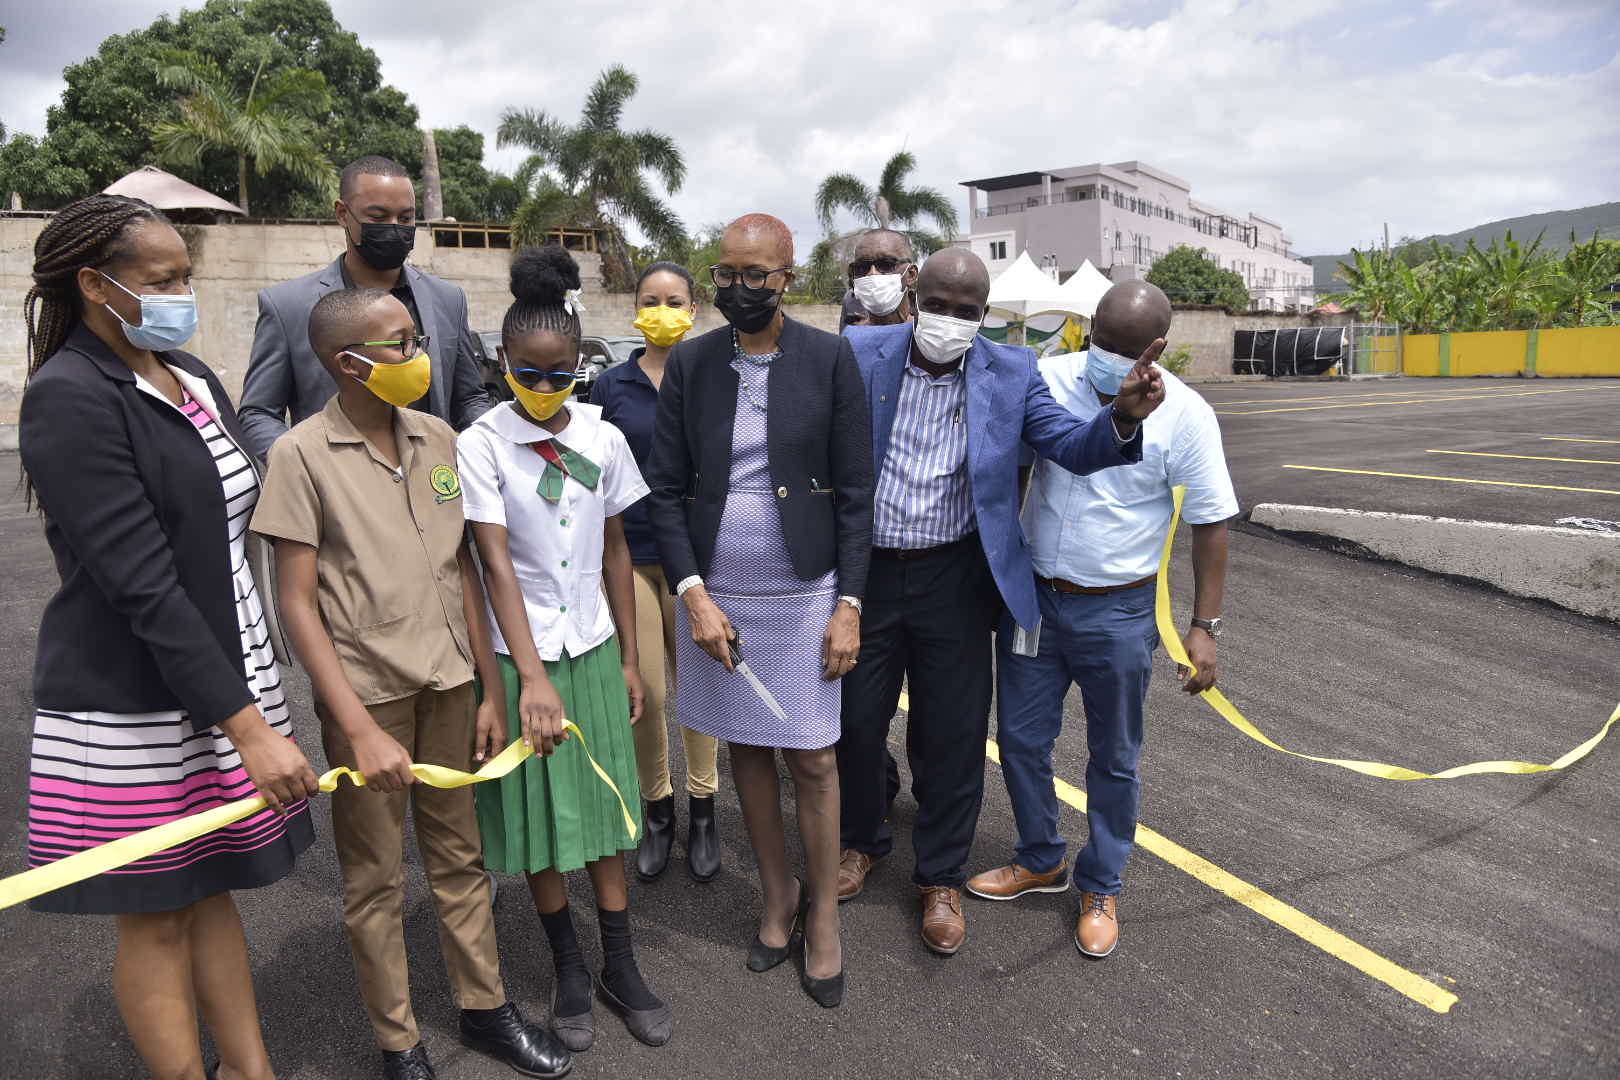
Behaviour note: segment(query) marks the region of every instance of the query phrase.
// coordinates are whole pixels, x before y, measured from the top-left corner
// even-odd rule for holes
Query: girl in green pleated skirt
[[[456,449],[459,472],[433,478],[440,498],[460,498],[479,550],[504,685],[483,690],[506,694],[509,739],[524,737],[536,753],[506,777],[474,788],[486,867],[497,872],[524,873],[552,949],[557,975],[552,1004],[552,1029],[571,1051],[585,1050],[595,1041],[591,993],[624,1019],[632,1035],[652,1046],[669,1041],[672,1012],[647,986],[634,960],[622,852],[636,849],[641,826],[632,725],[639,720],[644,693],[638,673],[633,571],[619,515],[648,492],[624,436],[591,405],[566,403],[578,377],[580,326],[574,299],[579,270],[566,250],[553,246],[519,252],[510,272],[515,301],[505,316],[500,359],[515,400],[495,406],[461,435]],[[569,911],[566,872],[587,870],[597,899],[604,965],[594,981],[586,968]],[[495,732],[481,733],[481,757],[497,750]],[[576,725],[583,738],[565,731],[565,723]]]

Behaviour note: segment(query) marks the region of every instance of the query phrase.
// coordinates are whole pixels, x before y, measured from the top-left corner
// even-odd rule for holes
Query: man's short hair
[[[909,261],[916,263],[915,249],[909,236],[898,230],[881,227],[867,229],[857,240],[856,247],[868,238],[884,235],[892,236],[899,239],[904,256]]]
[[[388,290],[373,288],[351,288],[332,292],[322,297],[314,306],[309,316],[308,331],[309,342],[321,363],[329,369],[336,354],[349,345],[357,344],[363,333],[359,325],[374,304],[392,295]]]
[[[389,177],[403,177],[410,180],[409,173],[395,161],[379,155],[366,155],[355,160],[344,168],[340,178],[339,197],[346,201],[350,198],[359,177],[367,175]]]

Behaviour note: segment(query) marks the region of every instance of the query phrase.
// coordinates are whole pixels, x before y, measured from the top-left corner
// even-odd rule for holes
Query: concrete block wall
[[[1194,376],[1230,375],[1233,370],[1234,331],[1340,325],[1346,321],[1346,316],[1326,317],[1274,312],[1244,312],[1235,314],[1214,305],[1174,305],[1171,327],[1167,340],[1167,352],[1183,346],[1191,350],[1192,358],[1187,374]]]

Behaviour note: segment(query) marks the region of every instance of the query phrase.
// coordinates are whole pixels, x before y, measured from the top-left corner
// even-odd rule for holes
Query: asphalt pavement
[[[825,1012],[802,995],[790,964],[758,976],[742,967],[759,900],[735,798],[724,777],[718,805],[727,867],[712,884],[693,883],[677,861],[662,881],[632,885],[632,909],[642,970],[677,1012],[676,1037],[663,1049],[644,1048],[599,1009],[602,1038],[575,1066],[582,1077],[1302,1077],[1607,1077],[1620,1074],[1620,949],[1616,949],[1620,741],[1559,774],[1399,783],[1282,756],[1237,733],[1204,704],[1179,693],[1163,660],[1150,695],[1141,822],[1188,852],[1171,860],[1139,848],[1126,874],[1120,950],[1103,962],[1083,961],[1070,943],[1077,903],[1073,893],[995,904],[966,899],[969,943],[954,959],[935,958],[918,940],[908,841],[915,806],[904,793],[896,806],[897,848],[843,912],[849,991],[844,1008]],[[1479,759],[1551,760],[1593,734],[1620,699],[1615,626],[1394,565],[1350,559],[1239,526],[1232,537],[1220,686],[1273,739],[1302,751],[1434,769]],[[1515,463],[1418,469],[1413,456],[1430,447],[1532,449],[1545,434],[1614,439],[1619,379],[1555,397],[1510,399],[1508,392],[1570,384],[1488,381],[1474,401],[1295,413],[1259,412],[1245,398],[1286,409],[1410,387],[1397,383],[1201,387],[1217,404],[1243,503],[1289,501],[1544,522],[1566,514],[1620,517],[1620,499],[1560,492],[1362,478],[1281,470],[1288,462],[1424,473],[1561,478],[1586,472],[1507,472]],[[339,919],[338,879],[322,805],[317,844],[286,882],[241,895],[267,1038],[281,1078],[373,1077],[376,1066]],[[109,991],[111,920],[0,912],[0,1076],[84,1079],[140,1075]],[[0,456],[0,697],[12,718],[0,759],[0,869],[22,869],[32,653],[38,615],[56,582],[39,526],[12,491],[15,455]],[[458,1045],[428,897],[418,872],[409,883],[407,931],[418,1020],[443,1078],[513,1075]],[[509,992],[529,1015],[543,1017],[551,988],[549,953],[520,880],[506,878],[496,909]],[[970,870],[1005,862],[1016,838],[998,766],[987,762],[987,795]],[[1083,788],[1086,752],[1077,694],[1071,694],[1056,775]],[[591,963],[598,957],[588,884],[577,874],[572,899]],[[303,746],[320,758],[306,694],[295,697]],[[1183,543],[1173,575],[1183,618],[1191,590]],[[1084,816],[1065,807],[1062,828],[1075,848],[1085,840]],[[1620,458],[1620,445],[1590,444],[1579,456]],[[1221,872],[1237,882],[1222,893],[1204,882]]]

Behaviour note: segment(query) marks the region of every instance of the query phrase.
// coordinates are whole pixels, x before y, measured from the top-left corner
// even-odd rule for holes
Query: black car
[[[580,342],[581,381],[583,385],[576,390],[574,398],[588,402],[591,388],[597,377],[606,369],[626,362],[634,350],[644,345],[644,339],[639,335],[618,337],[584,336]],[[481,373],[483,385],[494,401],[510,400],[513,396],[506,385],[496,349],[501,343],[501,333],[497,331],[483,331],[476,334],[482,347]]]

